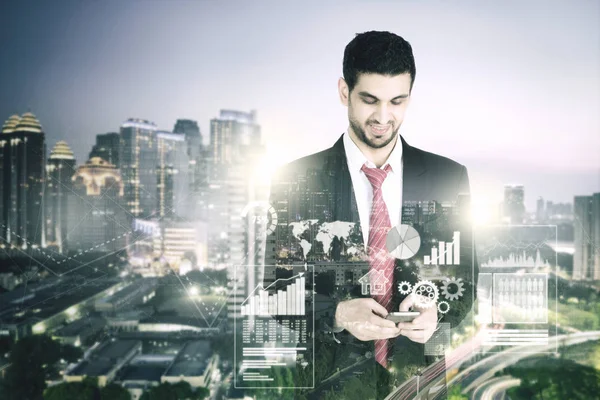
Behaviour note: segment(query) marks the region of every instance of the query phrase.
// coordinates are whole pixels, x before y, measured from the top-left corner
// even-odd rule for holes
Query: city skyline
[[[524,2],[346,0],[331,2],[164,0],[160,1],[8,0],[0,3],[0,284],[0,399],[185,398],[220,400],[265,399],[288,397],[339,399],[438,397],[466,398],[502,395],[525,400],[534,392],[545,399],[592,397],[600,391],[600,200],[600,2],[592,1],[531,0]],[[367,174],[362,198],[344,149],[349,116],[338,95],[345,46],[358,33],[372,30],[395,32],[411,43],[418,71],[406,118],[399,131],[403,138],[402,164],[389,163],[401,179],[399,199],[380,193],[382,179]],[[389,312],[408,309],[419,316],[388,338],[372,329]],[[371,54],[359,45],[349,58]],[[385,35],[364,35],[366,42]]]
[[[204,139],[208,137],[210,119],[221,109],[256,110],[269,153],[276,165],[330,146],[347,126],[346,109],[338,102],[336,85],[341,73],[342,49],[355,33],[372,29],[389,30],[401,35],[412,43],[418,67],[412,103],[400,133],[413,145],[454,158],[469,168],[475,201],[494,202],[502,197],[501,185],[518,182],[527,188],[526,206],[531,210],[538,196],[562,202],[600,190],[600,166],[595,149],[600,146],[600,121],[595,111],[599,107],[600,29],[595,18],[600,10],[596,2],[580,1],[577,7],[556,2],[449,5],[439,1],[425,4],[395,4],[386,1],[337,5],[257,3],[251,4],[232,2],[233,9],[205,2],[97,3],[67,1],[52,5],[36,2],[2,4],[2,56],[1,73],[0,115],[4,118],[30,110],[39,118],[47,135],[48,148],[65,139],[80,162],[84,162],[97,134],[113,132],[128,118],[152,119],[160,129],[171,130],[177,118],[197,119]],[[441,31],[453,40],[440,44]],[[28,30],[17,29],[19,23],[29,23]],[[178,20],[176,28],[167,21]]]

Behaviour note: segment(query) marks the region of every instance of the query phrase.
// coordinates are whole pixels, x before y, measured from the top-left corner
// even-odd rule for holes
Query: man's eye
[[[400,102],[392,102],[393,105],[401,105],[402,103],[402,101],[398,101]]]
[[[363,99],[363,102],[367,104],[375,104],[376,101],[372,100]]]

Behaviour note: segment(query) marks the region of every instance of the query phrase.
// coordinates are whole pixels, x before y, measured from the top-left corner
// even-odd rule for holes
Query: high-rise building
[[[574,199],[574,241],[575,247],[573,271],[573,280],[600,280],[600,193],[595,193],[591,196],[576,196]]]
[[[524,192],[524,188],[523,185],[505,185],[504,190],[504,201],[503,205],[504,217],[512,224],[522,224],[525,217]]]
[[[120,169],[124,185],[124,196],[125,206],[131,217],[140,217],[145,218],[158,215],[158,208],[156,168],[159,164],[158,155],[158,143],[156,135],[157,129],[155,124],[146,120],[132,118],[123,123],[120,128],[120,147],[119,155]]]
[[[45,136],[40,123],[33,113],[27,112],[20,117],[16,115],[11,116],[4,124],[0,136],[0,237],[3,243],[0,244],[24,249],[28,248],[45,247],[44,189],[45,181],[45,157],[46,151]]]
[[[256,111],[253,110],[249,113],[231,110],[220,110],[220,114],[218,118],[214,118],[210,120],[211,138],[210,144],[211,150],[211,154],[215,167],[213,173],[218,175],[221,170],[218,166],[230,165],[234,162],[237,162],[236,155],[236,148],[238,149],[242,146],[253,146],[260,145],[261,137],[260,127],[256,121]]]
[[[192,203],[190,198],[189,161],[187,150],[187,145],[185,139],[182,135],[169,132],[157,131],[156,137],[157,141],[158,161],[156,168],[158,211],[158,217],[171,217],[176,216],[183,217],[188,215]]]
[[[243,264],[246,256],[244,249],[245,234],[241,213],[249,201],[249,182],[252,176],[252,171],[258,160],[264,153],[264,148],[261,143],[261,136],[260,127],[256,121],[256,114],[254,110],[249,113],[230,110],[221,110],[219,117],[211,120],[211,139],[209,161],[208,215],[209,235],[209,264]]]
[[[197,121],[186,119],[178,119],[175,124],[173,131],[173,133],[184,134],[187,141],[189,142],[193,141],[190,139],[196,138],[200,139],[198,144],[202,145],[202,138],[200,130],[198,126]],[[190,154],[190,157],[193,157],[193,154]]]
[[[51,152],[46,168],[47,175],[45,200],[46,210],[46,235],[47,247],[53,247],[57,252],[62,253],[66,251],[68,247],[66,242],[68,231],[68,198],[72,193],[72,183],[71,179],[75,172],[75,158],[73,152],[65,141],[58,141]]]
[[[250,222],[254,212],[252,205],[258,202],[266,202],[268,198],[268,180],[255,174],[260,161],[264,158],[265,150],[261,142],[261,129],[256,120],[256,113],[253,109],[250,113],[231,110],[221,110],[218,118],[211,119],[211,137],[208,174],[209,186],[208,206],[209,252],[209,265],[226,265],[231,278],[236,277],[235,287],[237,287],[236,300],[232,296],[228,301],[228,317],[233,318],[240,313],[240,303],[243,295],[251,292],[259,281],[258,277],[264,257],[265,247],[264,239],[256,234],[256,227]]]
[[[73,189],[73,195],[69,197],[69,227],[70,233],[67,238],[70,250],[79,251],[88,251],[92,249],[96,251],[115,252],[125,247],[127,233],[131,230],[127,217],[127,211],[123,204],[124,185],[118,169],[113,165],[98,157],[94,157],[78,168],[72,179]]]
[[[119,155],[120,141],[120,137],[119,133],[110,132],[112,133],[100,134],[96,135],[96,143],[93,147],[89,155],[89,159],[96,157],[101,158],[109,163],[114,165],[118,168],[120,168]]]
[[[573,216],[573,209],[572,204],[568,203],[554,203],[551,201],[546,201],[546,209],[545,213],[547,219],[555,221],[564,220],[571,220]]]
[[[539,197],[536,203],[536,219],[538,223],[544,222],[546,218],[545,215],[544,203],[544,199],[541,197]]]
[[[185,119],[178,119],[174,127],[173,133],[183,134],[187,143],[187,154],[189,161],[190,208],[187,214],[188,219],[195,220],[206,220],[207,216],[208,177],[209,167],[209,156],[208,149],[204,147],[201,133],[196,121]]]
[[[160,219],[156,218],[150,220],[134,219],[133,224],[133,232],[134,240],[128,250],[130,263],[133,267],[138,267],[138,271],[143,275],[163,275],[172,271],[176,271],[180,274],[185,274],[193,269],[205,266],[207,262],[206,235],[207,230],[206,224],[199,221],[188,221],[180,219]],[[165,269],[156,267],[164,262]],[[158,264],[154,263],[158,259]]]

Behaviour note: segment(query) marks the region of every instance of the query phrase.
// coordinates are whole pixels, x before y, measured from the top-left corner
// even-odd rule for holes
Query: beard
[[[392,124],[391,132],[390,136],[381,143],[376,143],[368,138],[365,131],[357,121],[349,117],[350,126],[355,133],[359,140],[368,146],[374,149],[382,148],[388,145],[397,135],[400,127],[398,126],[394,131],[394,127]],[[368,121],[366,125],[370,124]]]

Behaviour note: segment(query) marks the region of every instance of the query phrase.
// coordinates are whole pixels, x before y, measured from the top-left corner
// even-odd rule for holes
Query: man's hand
[[[343,328],[349,331],[353,336],[362,341],[393,338],[399,335],[400,331],[393,322],[385,319],[388,313],[386,309],[378,303],[372,298],[360,298],[340,302],[337,307],[335,315],[335,324],[339,327]]]
[[[416,295],[411,294],[403,300],[399,307],[399,311],[409,311],[409,308],[413,306],[414,310],[422,313],[411,322],[398,323],[398,327],[401,335],[405,336],[414,342],[420,343],[424,343],[428,341],[436,330],[437,328],[437,306],[434,304],[427,308],[417,307],[415,305]]]

